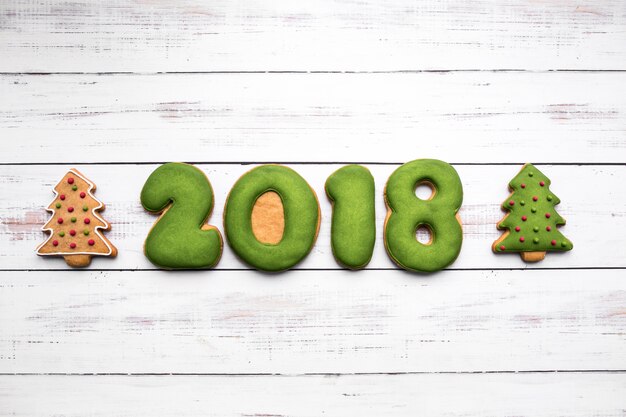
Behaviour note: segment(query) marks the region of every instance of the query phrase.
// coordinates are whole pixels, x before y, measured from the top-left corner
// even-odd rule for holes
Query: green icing
[[[375,186],[373,177],[367,168],[357,165],[348,165],[334,172],[327,180],[325,186],[326,193],[333,204],[331,234],[331,244],[334,256],[339,263],[351,269],[361,269],[368,264],[372,256],[376,237],[375,200]]]
[[[265,271],[282,271],[292,267],[305,258],[315,244],[319,227],[320,214],[317,197],[306,181],[292,169],[278,165],[264,165],[253,169],[245,174],[238,180],[229,193],[224,212],[224,222],[225,234],[232,249],[243,261],[257,269]],[[268,191],[274,191],[280,196],[283,206],[285,227],[281,241],[275,245],[259,242],[253,234],[251,217],[253,208],[258,198]]]
[[[390,257],[402,268],[422,272],[432,272],[440,270],[451,264],[460,254],[463,236],[462,227],[456,215],[462,205],[463,193],[461,181],[455,169],[447,163],[438,160],[420,159],[402,165],[389,177],[385,190],[385,199],[388,209],[387,219],[385,223],[384,238],[385,246]],[[430,200],[421,200],[415,194],[416,187],[424,183],[431,184],[435,191]],[[423,244],[416,239],[416,231],[421,226],[429,227],[431,234],[431,243]]]
[[[210,182],[202,171],[191,165],[180,163],[168,163],[159,167],[150,175],[141,192],[141,203],[146,210],[162,214],[149,233],[144,245],[144,252],[148,259],[156,265],[168,269],[193,269],[210,268],[218,264],[222,251],[222,236],[216,228],[205,224],[213,209],[213,192]]]
[[[516,176],[509,182],[509,187],[512,193],[502,205],[502,209],[509,212],[497,225],[498,229],[508,231],[494,243],[492,247],[495,253],[510,252],[531,252],[568,251],[573,248],[573,244],[558,231],[557,226],[565,225],[565,221],[557,212],[554,207],[560,203],[559,198],[552,193],[549,188],[551,181],[539,170],[531,164],[526,164]],[[523,200],[527,204],[520,204]],[[519,231],[515,230],[519,226]]]

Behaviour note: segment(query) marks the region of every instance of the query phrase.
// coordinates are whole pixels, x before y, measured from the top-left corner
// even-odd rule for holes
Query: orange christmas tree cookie
[[[37,248],[37,254],[43,256],[63,256],[68,265],[74,267],[84,267],[90,264],[92,256],[117,256],[117,250],[106,237],[102,236],[102,231],[110,229],[110,225],[97,213],[105,209],[104,204],[94,197],[93,193],[97,186],[75,169],[70,169],[62,179],[54,188],[56,196],[47,209],[53,215],[41,230],[50,233],[50,237]]]

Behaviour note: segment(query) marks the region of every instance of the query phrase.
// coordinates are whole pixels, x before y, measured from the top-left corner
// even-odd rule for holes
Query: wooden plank
[[[358,274],[342,271],[295,271],[270,277],[253,271],[175,272],[0,272],[0,373],[345,373],[475,371],[584,370],[623,370],[626,359],[626,290],[623,271],[447,271],[431,277],[420,277],[396,271],[363,271]]]
[[[43,162],[198,161],[352,161],[405,162],[408,158],[429,157],[454,162],[484,163],[499,162],[626,162],[626,73],[452,73],[442,74],[423,73],[419,74],[229,74],[0,76],[0,93],[3,105],[0,113],[1,163]]]
[[[3,399],[0,409],[0,415],[32,417],[57,415],[82,417],[107,415],[113,417],[180,416],[182,409],[186,416],[381,416],[473,416],[492,417],[508,416],[549,417],[622,416],[626,405],[626,377],[622,374],[598,374],[462,375],[392,375],[334,376],[202,376],[151,377],[119,376],[98,377],[40,376],[0,377],[0,395]]]
[[[536,70],[555,69],[623,69],[626,56],[626,7],[622,0],[601,0],[588,5],[568,2],[529,2],[521,0],[477,1],[450,0],[443,3],[434,0],[415,2],[410,0],[345,2],[340,0],[313,2],[273,1],[269,3],[259,0],[246,2],[244,6],[227,1],[169,0],[134,2],[118,0],[102,2],[70,2],[18,0],[0,4],[0,50],[4,51],[0,72],[43,71],[142,71],[341,70],[402,70],[511,68]]]
[[[572,252],[548,254],[546,261],[536,264],[525,264],[517,254],[494,255],[490,246],[501,234],[494,225],[504,216],[499,206],[509,195],[507,183],[519,170],[520,166],[456,166],[464,186],[464,204],[460,212],[464,227],[464,241],[462,251],[452,268],[513,268],[626,267],[626,250],[622,244],[626,227],[626,194],[620,192],[626,173],[626,166],[540,166],[553,182],[551,189],[562,201],[557,210],[569,223],[561,230],[576,245]],[[52,188],[71,166],[56,165],[0,166],[0,223],[1,269],[67,269],[65,262],[58,258],[44,258],[34,255],[34,249],[47,237],[40,229],[50,215],[45,209],[53,197]],[[154,267],[143,255],[143,242],[157,217],[143,210],[139,201],[140,191],[147,177],[159,165],[92,165],[76,167],[98,185],[97,197],[108,205],[102,216],[112,224],[112,231],[106,234],[120,252],[116,259],[95,258],[92,267],[96,269],[145,269]],[[337,268],[330,245],[331,206],[323,191],[326,178],[342,165],[307,165],[292,165],[309,183],[318,195],[322,216],[321,228],[316,245],[311,253],[298,268]],[[215,192],[215,209],[209,221],[223,232],[222,215],[227,195],[235,181],[253,166],[247,165],[198,165],[208,176]],[[387,178],[398,167],[393,165],[369,165],[376,182],[377,196],[377,241],[369,268],[396,268],[387,255],[383,244],[383,224],[386,211],[382,195]],[[225,244],[223,256],[216,268],[248,268]],[[417,150],[413,156],[420,156]]]

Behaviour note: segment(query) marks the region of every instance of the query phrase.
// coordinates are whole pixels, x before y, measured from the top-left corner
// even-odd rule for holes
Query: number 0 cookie
[[[62,256],[68,265],[74,267],[84,267],[89,265],[93,256],[116,256],[117,250],[101,232],[110,230],[110,225],[98,214],[106,207],[93,195],[97,186],[76,170],[71,168],[54,188],[56,197],[46,209],[54,214],[43,227],[44,231],[50,233],[50,237],[37,248],[37,254],[43,256]]]
[[[297,173],[288,167],[277,165],[264,165],[253,169],[242,176],[235,184],[228,195],[224,212],[224,224],[225,234],[230,246],[240,259],[258,270],[275,272],[289,269],[305,258],[314,246],[319,229],[320,219],[320,209],[317,197],[307,182]]]

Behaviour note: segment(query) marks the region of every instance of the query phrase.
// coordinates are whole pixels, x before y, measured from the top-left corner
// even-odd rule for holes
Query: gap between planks
[[[439,371],[371,372],[337,373],[325,372],[293,373],[196,373],[174,372],[142,373],[108,372],[104,373],[100,372],[88,373],[90,372],[74,373],[57,373],[53,372],[47,373],[0,373],[0,377],[7,376],[66,376],[71,377],[94,376],[118,376],[139,377],[170,376],[227,377],[265,377],[269,376],[276,377],[309,377],[332,376],[389,376],[412,375],[448,375],[513,374],[626,374],[626,370],[595,369],[593,370],[523,370],[463,371]]]
[[[171,271],[176,272],[204,272],[208,271],[231,272],[241,272],[246,271],[259,272],[270,275],[279,274],[289,271],[354,271],[355,273],[359,271],[405,271],[404,269],[398,268],[364,268],[357,270],[353,270],[338,267],[336,268],[290,268],[289,270],[275,273],[259,271],[253,268],[230,268],[190,269],[176,269]],[[528,266],[526,267],[496,268],[445,268],[440,271],[464,272],[465,271],[533,271],[560,270],[626,270],[626,266],[609,266],[605,267],[595,266],[563,267],[538,267]],[[109,268],[63,269],[46,268],[36,269],[28,269],[10,268],[8,269],[0,269],[0,272],[57,272],[61,271],[72,272],[135,272],[158,271],[170,271],[162,268]],[[413,274],[425,276],[435,274],[422,273],[406,271]]]
[[[235,75],[240,74],[298,74],[409,74],[432,73],[526,73],[537,74],[558,73],[562,72],[569,73],[625,73],[626,69],[570,69],[564,68],[540,70],[519,69],[511,68],[504,68],[500,69],[426,69],[422,70],[412,69],[388,70],[277,70],[240,70],[234,71],[224,70],[190,71],[154,71],[150,72],[138,71],[106,71],[102,72],[76,71],[23,72],[0,72],[0,76],[40,76],[63,75],[95,75],[99,76],[116,75],[183,75],[212,74],[231,74]]]
[[[197,165],[239,165],[243,166],[254,165],[276,164],[287,165],[347,165],[351,164],[366,165],[393,166],[399,166],[410,161],[400,162],[383,162],[361,161],[180,161],[188,164]],[[81,161],[83,162],[0,162],[0,166],[56,166],[79,165],[160,165],[173,161],[126,161],[116,162],[112,161],[90,162]],[[626,162],[538,162],[532,163],[536,166],[626,166]],[[529,162],[525,161],[523,162],[447,162],[453,166],[521,166]]]

